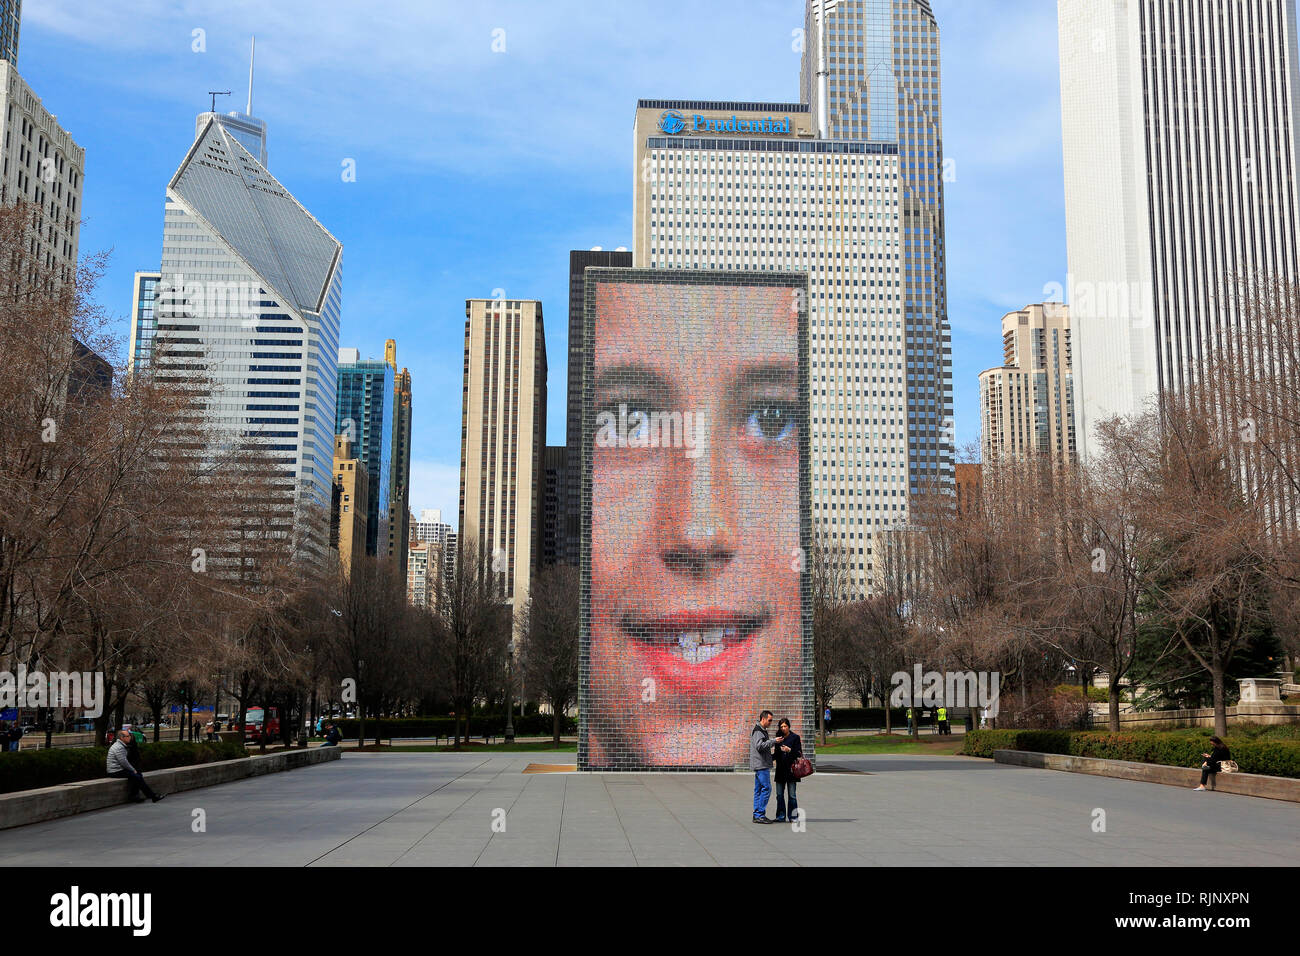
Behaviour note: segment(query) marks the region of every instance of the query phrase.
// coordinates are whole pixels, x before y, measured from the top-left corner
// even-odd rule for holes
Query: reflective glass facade
[[[394,422],[394,369],[381,359],[339,363],[338,367],[335,430],[337,434],[349,436],[353,442],[353,454],[366,465],[368,476],[367,528],[366,554],[377,557],[381,540],[387,552]]]

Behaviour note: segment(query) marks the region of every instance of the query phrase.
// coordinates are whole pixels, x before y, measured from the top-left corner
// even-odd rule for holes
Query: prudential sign
[[[791,126],[789,117],[778,119],[769,116],[761,119],[740,119],[734,114],[728,118],[707,118],[699,114],[695,114],[688,118],[676,110],[666,110],[661,115],[658,122],[658,127],[665,135],[676,135],[711,132],[718,133],[724,132],[769,135],[791,134]]]

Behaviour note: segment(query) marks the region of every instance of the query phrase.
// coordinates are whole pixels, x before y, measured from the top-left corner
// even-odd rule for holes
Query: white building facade
[[[953,488],[951,354],[945,304],[938,29],[926,0],[808,0],[802,103],[641,100],[635,120],[635,267],[807,271],[809,278],[812,517],[821,539],[840,553],[859,594],[872,590],[872,533],[907,523],[912,495]],[[825,70],[818,71],[818,36],[824,22]]]
[[[341,244],[235,139],[226,125],[212,118],[203,127],[167,188],[161,268],[155,294],[152,374],[175,381],[211,382],[204,404],[205,421],[227,442],[255,439],[294,482],[298,515],[313,506],[323,506],[327,517],[331,496],[341,295]]]
[[[1187,386],[1210,357],[1241,330],[1243,318],[1235,298],[1249,278],[1296,279],[1299,273],[1295,100],[1298,91],[1295,0],[1058,0],[1068,266],[1067,291],[1072,329],[1077,437],[1082,460],[1095,453],[1095,426],[1107,417],[1142,412],[1159,393]]]

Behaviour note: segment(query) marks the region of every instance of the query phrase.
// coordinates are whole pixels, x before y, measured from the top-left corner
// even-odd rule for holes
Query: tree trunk
[[[553,744],[558,748],[560,741],[560,708],[553,705]]]
[[[1120,691],[1117,680],[1112,679],[1108,688],[1108,729],[1112,732],[1120,732],[1120,714],[1119,710],[1120,698]]]
[[[1224,669],[1221,659],[1216,655],[1212,662],[1212,678],[1215,734],[1221,738],[1227,736],[1226,710],[1224,680]]]

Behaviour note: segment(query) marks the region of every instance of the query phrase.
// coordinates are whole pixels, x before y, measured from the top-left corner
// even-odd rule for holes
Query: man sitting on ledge
[[[129,801],[136,803],[144,802],[145,797],[136,796],[141,790],[154,804],[164,797],[153,792],[144,779],[142,774],[129,763],[127,742],[131,736],[127,730],[119,730],[116,736],[116,740],[109,749],[106,762],[107,776],[117,778],[126,778],[129,782]]]

